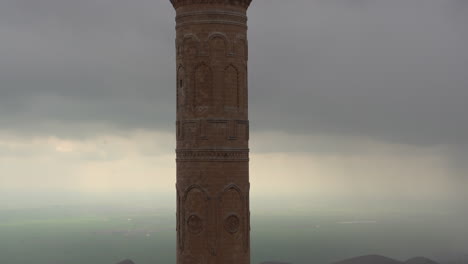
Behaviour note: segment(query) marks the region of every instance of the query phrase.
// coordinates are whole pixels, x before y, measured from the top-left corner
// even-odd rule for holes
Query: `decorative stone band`
[[[177,24],[176,28],[183,26],[195,24],[222,24],[235,25],[243,27],[246,27],[247,21],[247,17],[245,13],[236,12],[221,10],[214,9],[210,10],[198,11],[190,12],[178,13],[176,19]]]
[[[209,140],[211,139],[218,140],[223,138],[227,140],[240,140],[249,141],[249,120],[220,120],[182,120],[176,122],[176,135],[177,141],[186,141]]]
[[[224,20],[195,20],[197,21],[192,21],[184,23],[178,23],[176,27],[176,29],[180,27],[189,25],[198,24],[220,24],[238,26],[247,29],[247,27],[245,23],[241,23],[232,21]]]
[[[205,4],[219,4],[236,6],[240,6],[246,8],[248,8],[252,0],[171,0],[169,1],[173,4],[174,8],[177,8],[184,5]]]
[[[249,149],[243,149],[237,150],[176,150],[177,157],[177,161],[193,162],[208,161],[219,161],[223,162],[230,161],[236,162],[243,161],[249,161]]]
[[[210,9],[212,10],[195,11],[189,12],[177,13],[176,20],[182,19],[187,17],[206,16],[227,16],[238,17],[244,19],[246,22],[247,18],[247,17],[245,13],[229,11],[217,9]]]

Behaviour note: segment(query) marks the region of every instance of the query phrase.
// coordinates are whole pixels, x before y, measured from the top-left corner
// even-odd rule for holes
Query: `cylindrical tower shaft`
[[[249,164],[248,143],[249,138],[247,72],[247,19],[246,12],[251,0],[171,0],[177,12],[176,20],[177,88],[177,184],[177,264],[250,264]]]

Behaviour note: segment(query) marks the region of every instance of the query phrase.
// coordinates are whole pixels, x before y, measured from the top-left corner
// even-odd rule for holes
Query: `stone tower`
[[[247,19],[246,12],[251,0],[171,0],[177,14],[176,21],[177,89],[177,184],[177,264],[250,264],[249,159],[249,151],[248,147],[249,133],[248,113],[247,66],[248,47],[247,42]]]

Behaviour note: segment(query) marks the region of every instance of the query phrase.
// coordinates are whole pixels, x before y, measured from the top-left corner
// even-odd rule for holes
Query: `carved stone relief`
[[[182,217],[184,225],[184,229],[182,230],[182,250],[192,250],[197,251],[201,249],[208,249],[208,234],[205,228],[207,219],[209,218],[209,201],[210,199],[206,191],[198,185],[193,185],[186,189],[183,200],[182,211]]]
[[[226,56],[238,56],[244,60],[248,60],[248,44],[245,36],[239,35],[234,39],[229,38],[226,34],[219,32],[211,32],[206,39],[200,41],[199,37],[194,34],[189,34],[185,35],[183,41],[180,43],[176,43],[177,56],[185,56],[189,58],[197,56],[206,56],[208,55],[215,58]]]
[[[231,215],[229,215],[225,220],[224,227],[226,231],[232,234],[236,233],[239,231],[240,225],[240,220],[238,216],[233,214]]]
[[[230,151],[214,150],[177,150],[177,161],[224,161],[222,162],[229,161],[249,161],[249,154],[248,150],[239,150],[235,151],[229,150]]]
[[[222,219],[222,230],[219,235],[222,248],[229,248],[232,250],[230,254],[240,253],[236,247],[231,247],[231,245],[241,244],[244,246],[241,248],[242,252],[245,245],[245,232],[243,232],[245,229],[245,223],[243,222],[243,218],[240,218],[239,215],[244,215],[245,211],[244,201],[243,194],[241,190],[236,184],[231,184],[222,192],[220,202],[221,200],[220,207]]]
[[[201,219],[198,215],[192,214],[194,215],[189,216],[187,221],[188,231],[194,234],[198,234],[202,232],[203,228],[203,219]]]

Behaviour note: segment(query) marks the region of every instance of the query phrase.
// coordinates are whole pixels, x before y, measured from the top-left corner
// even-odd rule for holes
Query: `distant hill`
[[[432,260],[422,257],[418,257],[412,258],[404,262],[403,262],[382,256],[376,255],[368,255],[366,256],[362,256],[345,260],[338,262],[332,264],[440,264]],[[290,263],[284,262],[270,261],[266,261],[259,264],[292,264]],[[136,264],[132,261],[127,259],[121,262],[116,264]]]
[[[335,264],[402,264],[402,262],[392,259],[383,256],[375,255],[370,255],[366,256],[362,256],[349,259],[334,263]]]
[[[281,262],[271,261],[268,261],[260,263],[261,264],[290,264],[292,263]]]
[[[382,256],[376,255],[370,255],[366,256],[363,256],[357,257],[334,263],[335,264],[438,264],[438,263],[429,259],[423,257],[419,257],[413,258],[405,262],[403,262],[393,259]]]
[[[422,257],[415,257],[417,258],[413,258],[406,261],[405,264],[438,264],[438,263],[432,260]]]
[[[132,261],[127,259],[128,260],[125,260],[121,262],[117,263],[118,264],[136,264]]]

